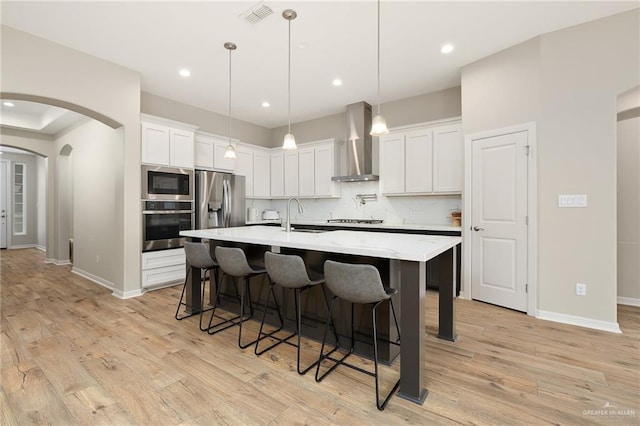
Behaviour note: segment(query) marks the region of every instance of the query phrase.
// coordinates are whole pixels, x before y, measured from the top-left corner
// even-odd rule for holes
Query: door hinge
[[[528,225],[529,224],[528,220],[528,216],[526,216],[525,219],[525,224]]]
[[[528,284],[525,284],[525,292],[528,293]]]
[[[525,146],[526,151],[526,155],[529,156],[530,150],[530,146],[528,145]]]

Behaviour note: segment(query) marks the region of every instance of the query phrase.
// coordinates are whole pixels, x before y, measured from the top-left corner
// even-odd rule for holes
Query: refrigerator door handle
[[[224,217],[223,222],[224,220],[224,227],[229,227],[230,223],[230,210],[231,206],[230,197],[230,188],[228,180],[223,180],[223,196],[224,206],[223,211]]]

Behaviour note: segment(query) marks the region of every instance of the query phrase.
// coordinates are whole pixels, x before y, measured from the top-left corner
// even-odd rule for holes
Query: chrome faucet
[[[287,215],[285,227],[285,231],[287,232],[291,232],[292,228],[291,227],[291,203],[294,199],[296,201],[298,209],[298,213],[302,214],[304,212],[303,207],[300,201],[297,197],[292,197],[288,199],[287,208]]]

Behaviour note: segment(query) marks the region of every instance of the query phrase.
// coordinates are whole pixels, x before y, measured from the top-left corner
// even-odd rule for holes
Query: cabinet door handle
[[[478,227],[479,226],[474,226],[472,229],[477,232],[478,231],[484,231],[484,228]]]

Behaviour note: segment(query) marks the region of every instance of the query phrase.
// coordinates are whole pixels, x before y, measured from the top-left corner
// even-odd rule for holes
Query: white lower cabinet
[[[186,274],[186,260],[185,253],[183,248],[148,252],[142,253],[142,287],[145,288],[159,285],[184,281]]]

